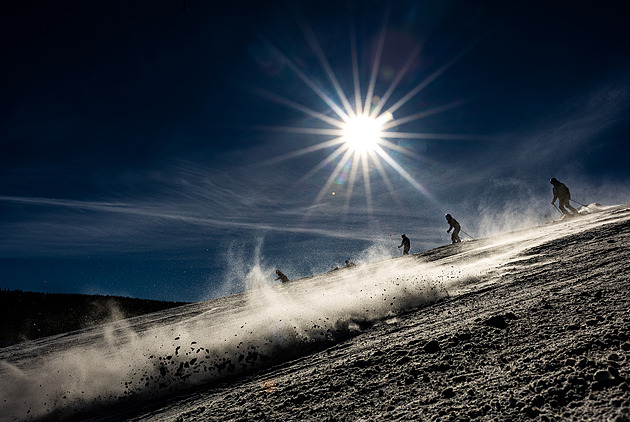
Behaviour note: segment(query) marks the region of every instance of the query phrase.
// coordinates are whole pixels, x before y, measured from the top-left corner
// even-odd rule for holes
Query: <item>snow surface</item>
[[[470,322],[471,304],[458,319],[451,315],[467,300],[476,301],[489,291],[501,293],[507,279],[526,290],[520,280],[534,280],[558,266],[558,253],[580,257],[582,264],[592,269],[610,264],[627,267],[630,208],[626,206],[605,207],[590,205],[581,217],[489,238],[441,247],[427,252],[360,265],[286,283],[269,285],[264,274],[253,267],[249,274],[252,291],[87,329],[0,349],[0,419],[7,420],[82,418],[90,417],[124,419],[135,417],[165,420],[180,418],[193,420],[284,419],[306,408],[317,409],[318,400],[328,403],[327,418],[356,419],[381,411],[380,419],[415,417],[428,410],[411,407],[406,411],[393,401],[381,410],[374,398],[365,402],[362,412],[343,407],[340,403],[355,400],[343,385],[332,388],[326,374],[336,366],[353,366],[387,381],[389,374],[378,374],[386,360],[408,359],[399,365],[408,377],[402,380],[403,387],[419,382],[430,383],[427,367],[414,372],[404,367],[412,361],[410,353],[389,347],[398,341],[395,333],[403,320],[409,321],[415,339],[406,338],[406,348],[421,347],[429,332],[444,341],[437,333]],[[289,365],[296,365],[295,370],[304,379],[311,377],[309,395],[293,391],[282,393],[288,400],[280,400],[283,378],[289,386],[290,373],[281,370]],[[622,243],[604,257],[597,253],[601,248],[601,237],[591,253],[583,253],[598,232],[611,236],[625,233]],[[278,405],[253,413],[247,406],[260,400],[274,402]],[[605,281],[624,284],[627,310],[627,271]],[[511,397],[515,408],[539,412],[540,403],[529,406]],[[394,388],[385,381],[373,394],[394,395]],[[453,376],[471,378],[470,371],[455,371],[452,363]],[[306,413],[300,419],[322,420],[322,415]],[[377,365],[367,363],[380,351],[383,356]],[[425,391],[414,402],[427,399],[429,408],[431,394]],[[406,392],[395,382],[397,397],[405,397]],[[435,319],[436,308],[452,314]],[[513,313],[499,314],[507,326]],[[451,392],[442,390],[439,397],[450,400]],[[579,280],[582,275],[569,272],[571,280]],[[501,415],[507,405],[492,408]],[[583,242],[570,241],[574,236],[584,236]],[[479,307],[471,317],[485,315]],[[334,354],[335,359],[322,358],[322,353]],[[239,393],[251,399],[245,402],[238,399]],[[283,375],[268,376],[274,369]],[[510,297],[506,288],[504,306]],[[495,380],[509,375],[497,373]]]

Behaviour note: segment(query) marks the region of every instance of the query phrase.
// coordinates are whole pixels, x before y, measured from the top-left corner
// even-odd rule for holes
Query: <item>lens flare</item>
[[[343,138],[345,143],[349,149],[360,154],[364,154],[368,152],[373,151],[381,139],[382,133],[382,123],[377,119],[372,118],[368,116],[358,116],[350,119],[346,124],[343,130]]]

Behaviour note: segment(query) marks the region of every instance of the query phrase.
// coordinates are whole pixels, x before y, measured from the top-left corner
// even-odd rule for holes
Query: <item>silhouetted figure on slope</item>
[[[452,232],[451,239],[453,244],[461,242],[459,235],[461,228],[460,224],[449,214],[446,214],[445,217],[449,225],[449,229],[447,231],[448,234],[453,228],[453,234]]]
[[[344,267],[347,268],[353,267],[357,265],[353,262],[348,261],[350,260],[345,260],[345,264]]]
[[[279,270],[276,270],[276,274],[279,276],[275,279],[277,280],[281,280],[284,284],[284,282],[288,282],[290,281],[288,277]]]
[[[551,203],[555,206],[556,199],[559,199],[559,208],[561,212],[565,215],[576,215],[578,214],[577,210],[570,205],[570,193],[569,189],[565,185],[553,177],[550,182],[553,186],[553,199]],[[571,210],[570,214],[565,208],[565,206]]]
[[[408,255],[410,248],[410,241],[408,237],[407,238],[405,234],[402,234],[402,241],[398,248],[400,248],[404,246],[403,251],[403,255]]]

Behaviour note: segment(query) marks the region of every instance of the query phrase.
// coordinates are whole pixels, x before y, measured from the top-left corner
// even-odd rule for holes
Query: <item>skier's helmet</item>
[[[446,214],[445,217],[447,220],[451,219],[452,218],[450,214]]]
[[[559,182],[558,181],[556,178],[551,178],[550,181],[551,184],[555,184]]]

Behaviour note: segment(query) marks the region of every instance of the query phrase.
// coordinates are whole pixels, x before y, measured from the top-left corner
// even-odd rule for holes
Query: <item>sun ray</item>
[[[283,61],[305,84],[333,110],[343,121],[347,121],[349,118],[349,114],[340,107],[325,93],[307,76],[287,57],[285,55],[278,51],[279,56]]]
[[[340,160],[333,172],[332,172],[323,188],[320,191],[315,201],[316,202],[320,202],[323,196],[328,190],[347,162],[352,152],[349,148]]]
[[[382,28],[380,32],[379,39],[370,77],[370,81],[368,87],[368,91],[365,99],[365,103],[364,110],[370,110],[370,105],[372,98],[374,94],[374,90],[376,85],[376,80],[378,73],[379,68],[386,35],[386,29],[389,18],[390,7],[384,15]]]
[[[333,146],[344,142],[343,138],[339,137],[326,141],[307,147],[294,151],[290,152],[274,158],[264,161],[264,164],[273,164],[284,161],[313,152]]]
[[[393,93],[404,76],[408,71],[412,64],[419,54],[421,49],[422,48],[418,47],[414,51],[409,57],[402,69],[398,73],[390,85],[388,89],[369,115],[375,117],[379,115],[383,107],[387,102]]]
[[[461,100],[442,106],[438,107],[411,115],[396,119],[395,121],[388,122],[383,125],[383,130],[387,130],[391,128],[396,126],[400,126],[411,122],[416,120],[423,119],[430,116],[442,113],[444,112],[471,102],[473,100]]]
[[[343,129],[344,121],[335,119],[329,116],[286,98],[262,89],[257,89],[258,94],[278,104],[284,105],[297,111],[303,112],[305,114],[320,120],[331,125]]]
[[[352,13],[350,13],[350,32],[351,54],[353,77],[355,100],[355,111],[356,115],[362,115],[364,114],[362,106],[359,69],[358,60],[358,56],[357,41],[355,31],[354,21]]]
[[[402,147],[385,139],[383,139],[379,142],[382,147],[384,147],[399,152],[411,157],[416,158],[421,158],[421,156],[410,149],[408,148]]]
[[[466,54],[472,49],[472,45],[462,51],[431,74],[414,88],[410,91],[391,107],[386,110],[392,114],[394,113],[411,99],[434,81],[450,68]]]
[[[387,132],[387,137],[390,138],[419,139],[445,140],[460,141],[492,141],[497,139],[496,137],[483,135],[459,134],[449,134],[427,133],[394,132]]]
[[[363,175],[364,187],[366,195],[366,203],[368,214],[371,218],[373,215],[373,207],[372,198],[370,177],[369,173],[368,156],[366,153],[361,156],[362,166],[362,171]]]
[[[375,148],[375,152],[382,158],[400,175],[415,188],[420,192],[427,197],[432,198],[432,197],[426,188],[419,183],[405,170],[394,160],[381,148]]]
[[[356,116],[343,90],[340,85],[330,64],[322,50],[320,45],[311,28],[301,14],[298,14],[299,18],[300,26],[309,45],[318,58],[327,76],[343,105],[347,114],[350,118]]]
[[[347,188],[346,199],[344,207],[344,215],[347,215],[349,209],[351,196],[352,196],[354,185],[356,181],[359,164],[358,160],[363,154],[359,154],[355,151],[352,161],[352,165],[350,173],[350,177],[348,181]]]
[[[257,129],[266,131],[275,132],[289,133],[308,134],[314,135],[333,136],[338,136],[343,135],[344,131],[343,129],[316,128],[286,126],[256,126]]]
[[[394,198],[397,203],[399,202],[398,197],[394,195],[395,190],[381,162],[376,155],[378,155],[372,150],[369,155],[383,182],[387,188],[389,192]]]
[[[293,188],[303,183],[315,174],[322,168],[339,156],[342,153],[349,148],[344,144],[343,144],[330,154],[323,160],[314,167],[297,181],[292,184]]]
[[[344,132],[343,129],[329,129],[317,127],[306,127],[284,126],[256,126],[257,129],[271,132],[294,133],[301,133],[307,135],[315,135],[332,136],[343,135]]]

